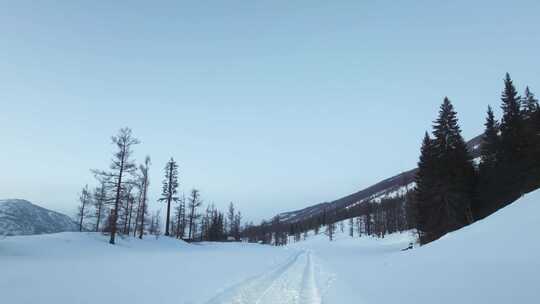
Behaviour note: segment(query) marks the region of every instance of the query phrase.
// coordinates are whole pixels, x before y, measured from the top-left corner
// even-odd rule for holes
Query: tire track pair
[[[314,265],[311,252],[307,251],[303,251],[294,255],[289,261],[278,267],[263,274],[247,280],[226,290],[210,300],[205,304],[265,304],[269,303],[290,304],[321,304],[321,299],[315,276]]]

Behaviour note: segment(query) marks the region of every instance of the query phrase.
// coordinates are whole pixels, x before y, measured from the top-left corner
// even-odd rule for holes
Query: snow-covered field
[[[16,237],[10,237],[0,240],[0,303],[8,303],[12,304],[25,303],[77,304],[82,303],[203,303],[227,287],[260,273],[279,266],[292,255],[291,250],[253,244],[237,244],[233,243],[192,245],[173,239],[150,237],[142,241],[135,239],[120,240],[118,245],[112,246],[108,244],[106,237],[92,233],[61,233],[47,235]]]
[[[540,191],[536,191],[484,220],[446,236],[434,243],[407,251],[400,251],[412,239],[408,233],[391,235],[382,240],[364,237],[351,239],[346,233],[339,233],[331,244],[323,233],[285,248],[239,243],[190,245],[171,239],[121,240],[118,246],[110,246],[104,236],[90,233],[65,233],[39,236],[11,237],[0,240],[0,303],[118,303],[378,303],[539,303],[540,244],[537,239],[540,228]]]

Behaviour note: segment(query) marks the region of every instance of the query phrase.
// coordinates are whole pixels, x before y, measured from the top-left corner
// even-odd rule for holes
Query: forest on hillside
[[[492,108],[488,106],[480,148],[481,150],[479,162],[475,162],[462,136],[456,111],[450,99],[446,97],[441,105],[431,133],[426,132],[420,150],[420,155],[413,189],[395,198],[388,198],[377,201],[363,201],[349,208],[335,209],[326,207],[322,213],[292,223],[284,222],[277,216],[258,225],[246,226],[241,235],[250,241],[279,245],[287,244],[291,235],[295,241],[301,240],[311,230],[318,234],[322,229],[331,241],[336,229],[336,223],[349,220],[350,235],[366,235],[382,237],[390,233],[415,229],[418,233],[420,243],[425,244],[437,239],[449,232],[456,230],[486,217],[527,193],[540,187],[540,111],[539,103],[532,91],[526,86],[522,96],[520,96],[508,72],[505,76],[500,105],[502,112],[500,120],[495,118]]]

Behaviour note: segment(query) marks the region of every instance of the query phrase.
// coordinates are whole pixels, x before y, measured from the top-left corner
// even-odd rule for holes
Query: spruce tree
[[[417,227],[420,233],[421,241],[424,239],[431,239],[430,232],[434,230],[437,223],[431,215],[434,213],[432,209],[435,207],[432,201],[435,196],[433,191],[435,190],[435,154],[433,141],[426,131],[422,142],[420,159],[418,163],[418,171],[415,178],[416,185],[414,205],[414,212],[417,216]]]
[[[499,181],[497,171],[499,170],[500,150],[500,146],[499,125],[494,116],[492,109],[488,106],[485,128],[482,139],[481,154],[481,161],[479,167],[479,174],[476,194],[478,199],[475,207],[473,211],[476,219],[483,218],[495,210],[498,204],[496,199],[499,195]]]
[[[442,202],[446,210],[447,230],[446,232],[454,230],[472,222],[472,197],[474,186],[474,167],[472,163],[472,159],[468,151],[458,123],[457,115],[449,99],[445,97],[439,113],[439,117],[436,121],[434,127],[434,148],[437,155],[439,172],[436,172],[440,188]]]
[[[504,201],[512,201],[521,195],[523,191],[523,187],[526,183],[526,173],[527,168],[526,157],[527,136],[525,127],[524,112],[521,108],[521,99],[518,94],[508,73],[507,72],[504,82],[504,88],[501,99],[502,103],[501,107],[503,111],[500,128],[501,137],[500,162],[499,164],[500,168],[497,173],[501,179],[499,184],[502,188],[502,195],[501,199]]]
[[[514,86],[509,74],[507,72],[504,82],[504,88],[501,99],[502,103],[501,107],[503,112],[500,128],[501,132],[501,144],[503,161],[511,162],[519,159],[524,135],[523,132],[523,113],[521,110],[521,101]]]
[[[535,96],[530,90],[528,86],[527,86],[525,90],[524,96],[523,99],[523,106],[524,118],[527,119],[534,119],[534,117],[539,108],[539,104],[538,101]]]
[[[419,171],[416,178],[417,184],[416,194],[418,212],[418,224],[421,236],[421,241],[425,243],[436,239],[448,232],[452,231],[472,222],[473,218],[472,209],[472,201],[475,177],[473,164],[460,130],[456,113],[449,99],[445,98],[440,108],[439,115],[433,126],[434,139],[431,140],[427,134],[424,138],[419,165]]]
[[[486,169],[494,167],[497,162],[498,158],[499,148],[499,126],[497,121],[494,116],[491,106],[488,106],[487,116],[485,124],[485,130],[482,138],[481,153],[481,160],[480,169],[484,168]]]
[[[523,192],[528,192],[540,187],[540,160],[538,156],[540,155],[540,110],[538,101],[528,87],[526,87],[523,99],[524,136],[523,149],[524,159],[525,163],[523,167],[525,182],[523,189]]]

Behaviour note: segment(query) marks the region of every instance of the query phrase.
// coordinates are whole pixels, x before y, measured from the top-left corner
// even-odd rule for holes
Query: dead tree
[[[84,218],[88,216],[88,210],[87,206],[91,203],[91,197],[90,192],[88,189],[88,185],[86,185],[82,190],[79,198],[80,204],[78,208],[79,227],[79,231],[81,231],[82,233],[83,228],[83,224]]]
[[[202,202],[200,199],[200,195],[199,190],[195,189],[191,190],[191,195],[189,199],[189,210],[190,208],[189,217],[189,227],[188,238],[191,240],[193,237],[193,230],[196,218],[197,217],[196,212],[197,208],[201,206]]]
[[[94,191],[93,197],[94,197],[95,218],[96,218],[95,232],[98,232],[99,230],[100,225],[102,217],[103,217],[104,207],[107,200],[107,192],[106,188],[105,183],[102,183],[101,186],[97,187]]]
[[[140,179],[141,189],[141,194],[140,207],[138,211],[140,219],[139,230],[139,238],[141,239],[143,238],[145,221],[145,216],[147,212],[147,195],[149,183],[149,167],[151,164],[150,156],[146,156],[144,165],[140,165],[139,169],[141,175]]]
[[[180,239],[183,238],[185,229],[185,197],[184,195],[179,199],[178,204],[175,209],[175,229],[174,233],[176,238]]]

